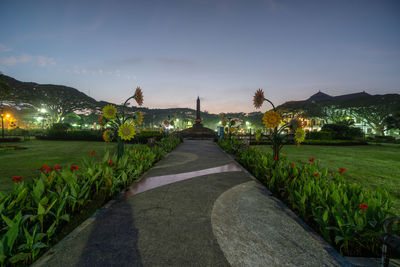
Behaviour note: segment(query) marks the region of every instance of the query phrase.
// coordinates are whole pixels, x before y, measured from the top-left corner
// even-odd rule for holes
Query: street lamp
[[[4,138],[4,120],[3,117],[4,119],[4,114],[1,114],[2,126],[2,138]]]
[[[11,115],[9,114],[0,114],[2,123],[2,138],[4,138],[4,117],[6,117],[6,119],[9,119]]]

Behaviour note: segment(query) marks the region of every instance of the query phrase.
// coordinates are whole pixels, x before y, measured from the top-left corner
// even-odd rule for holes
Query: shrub
[[[158,142],[155,143],[162,148],[167,152],[171,152],[176,146],[180,144],[181,140],[180,138],[172,136],[168,136],[168,137],[162,139]]]
[[[64,132],[71,128],[71,125],[68,123],[53,123],[51,127],[50,128],[51,131],[55,131]]]
[[[320,169],[317,163],[312,160],[307,165],[296,165],[283,158],[276,163],[271,154],[263,151],[261,147],[251,147],[247,150],[237,153],[237,160],[268,188],[294,210],[301,218],[322,235],[325,240],[329,242],[343,254],[353,256],[380,256],[380,245],[379,236],[383,231],[383,221],[393,215],[390,211],[392,203],[389,193],[385,189],[367,190],[359,185],[347,182],[341,174],[346,169],[341,169],[336,173],[328,173],[327,169]]]
[[[77,129],[71,130],[62,131],[50,129],[43,135],[36,136],[37,139],[48,140],[64,140],[87,141],[103,141],[102,131],[98,130],[75,130]],[[158,131],[141,131],[131,140],[126,142],[131,143],[139,143],[144,144],[148,143],[148,138],[155,138],[156,141],[161,139],[165,137],[165,133]]]
[[[351,127],[345,124],[341,124],[340,123],[336,124],[326,124],[322,127],[322,131],[327,132],[331,132],[332,138],[333,139],[350,140],[363,137],[363,133],[361,129],[355,127]]]
[[[101,141],[103,140],[102,133],[101,131],[89,130],[71,130],[65,131],[53,130],[51,129],[46,132],[44,136],[36,136],[37,139],[52,140],[70,140],[91,141]]]
[[[334,146],[353,146],[364,145],[368,145],[368,143],[362,140],[306,140],[301,144],[306,145],[315,145]]]
[[[242,145],[242,141],[238,139],[232,138],[223,138],[223,139],[218,141],[218,143],[221,147],[223,149],[229,153],[231,154],[235,153],[239,150],[241,145]]]
[[[307,136],[307,139],[318,140],[332,140],[332,132],[328,131],[311,131],[313,132],[309,132]]]
[[[165,151],[157,146],[150,148],[145,145],[138,144],[127,150],[126,154],[118,160],[116,156],[110,156],[107,152],[101,162],[95,162],[92,156],[84,159],[81,166],[72,165],[63,167],[56,165],[52,168],[44,164],[41,169],[43,172],[40,177],[34,179],[26,184],[21,176],[16,176],[11,179],[16,182],[13,192],[0,192],[0,265],[7,266],[18,264],[25,266],[34,261],[43,250],[51,245],[55,234],[73,215],[82,211],[91,200],[100,198],[105,201],[122,190],[130,184],[156,161],[164,155]],[[179,138],[170,137],[166,140],[161,140],[164,145],[172,148],[179,143]]]
[[[392,136],[375,136],[374,140],[375,142],[390,143],[396,143],[396,138]]]
[[[148,139],[153,138],[155,139],[155,141],[159,140],[166,136],[164,132],[156,131],[152,131],[142,130],[144,131],[140,131],[140,133],[136,135],[134,139],[133,140],[134,143],[140,143],[144,144],[148,143]]]
[[[0,142],[20,142],[21,140],[21,138],[17,137],[7,138],[9,137],[1,138],[0,136]]]

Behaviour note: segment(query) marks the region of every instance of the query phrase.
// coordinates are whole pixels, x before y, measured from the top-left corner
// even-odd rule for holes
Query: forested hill
[[[104,101],[98,101],[88,96],[84,93],[74,88],[61,85],[43,84],[39,84],[32,82],[23,82],[2,74],[1,79],[12,88],[9,94],[0,93],[0,102],[3,102],[5,107],[12,109],[16,112],[29,114],[37,113],[38,109],[44,108],[54,117],[53,121],[58,122],[63,118],[74,112],[82,116],[91,117],[86,123],[91,123],[101,112],[102,108],[106,105],[111,103]],[[162,123],[166,119],[171,118],[175,116],[183,122],[194,121],[196,113],[194,109],[186,108],[152,109],[134,106],[129,108],[132,111],[141,110],[145,115],[145,123],[155,125]],[[258,112],[248,114],[242,113],[230,113],[226,115],[228,117],[237,118],[242,121],[248,121],[256,126],[261,126],[261,120],[262,114]],[[221,118],[221,114],[211,114],[207,112],[201,112],[201,116],[206,127],[215,128]],[[195,98],[193,101],[193,108],[195,105]],[[118,104],[116,108],[122,108]]]
[[[327,108],[346,109],[350,108],[373,107],[380,107],[391,110],[399,110],[400,106],[400,94],[371,95],[363,91],[364,92],[335,96],[331,96],[320,91],[306,100],[298,101],[289,101],[277,107],[278,110],[293,112],[301,110],[311,116],[318,116],[321,110],[322,109]]]

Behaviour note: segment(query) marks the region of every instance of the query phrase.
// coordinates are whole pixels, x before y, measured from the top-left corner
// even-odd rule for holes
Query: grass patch
[[[29,180],[40,175],[40,171],[39,168],[45,163],[50,166],[58,164],[62,167],[68,166],[71,164],[77,164],[79,167],[83,157],[88,156],[90,151],[96,150],[94,155],[95,159],[100,160],[108,149],[111,153],[115,153],[116,145],[115,143],[78,141],[58,141],[36,140],[29,140],[29,141],[14,143],[7,143],[7,146],[16,145],[27,148],[22,150],[13,150],[1,151],[0,156],[0,191],[8,191],[12,189],[14,182],[10,181],[13,176],[22,176],[25,180]]]
[[[380,186],[388,190],[392,196],[394,203],[399,205],[394,205],[394,209],[397,215],[400,215],[400,145],[392,144],[383,144],[381,145],[355,146],[347,147],[342,146],[338,147],[334,146],[284,146],[281,152],[291,161],[298,163],[308,163],[308,159],[312,157],[319,161],[320,166],[326,168],[331,172],[336,172],[341,168],[347,168],[343,175],[348,180],[360,184],[371,189],[375,189]],[[270,146],[265,146],[262,148],[272,153]]]

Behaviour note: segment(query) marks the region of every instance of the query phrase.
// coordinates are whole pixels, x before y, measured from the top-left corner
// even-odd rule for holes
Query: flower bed
[[[116,156],[110,156],[107,152],[101,162],[94,162],[93,152],[83,161],[82,166],[73,165],[68,168],[62,169],[59,165],[51,166],[44,164],[41,169],[43,175],[26,184],[21,176],[15,176],[11,179],[16,183],[13,192],[0,192],[0,231],[1,235],[0,246],[0,262],[2,266],[14,264],[27,265],[36,259],[38,255],[52,245],[54,235],[69,222],[71,217],[82,212],[95,199],[102,199],[106,201],[129,185],[166,153],[176,147],[180,142],[179,138],[173,137],[163,139],[151,148],[145,145],[138,144],[127,150],[118,161]]]
[[[236,159],[277,196],[281,199],[307,223],[322,235],[324,239],[330,243],[344,255],[357,256],[379,257],[381,246],[379,236],[383,231],[382,225],[385,219],[392,216],[390,212],[392,203],[389,193],[383,189],[375,190],[366,190],[362,186],[345,181],[342,174],[346,170],[342,167],[335,173],[330,173],[325,169],[318,168],[318,163],[312,157],[307,165],[296,165],[283,157],[278,161],[274,160],[271,154],[264,152],[258,147],[251,147],[246,150],[237,149],[238,143],[227,140],[222,140],[219,145],[228,152],[236,151]]]

